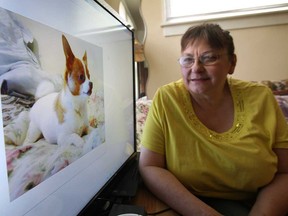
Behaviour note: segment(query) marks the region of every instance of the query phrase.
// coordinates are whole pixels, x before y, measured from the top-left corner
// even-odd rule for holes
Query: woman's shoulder
[[[163,93],[166,94],[179,94],[179,91],[181,91],[185,90],[185,87],[182,79],[179,79],[179,80],[171,82],[160,87],[157,91],[158,94],[159,92],[163,94]]]
[[[270,102],[275,100],[275,99],[271,90],[271,89],[263,84],[256,82],[239,80],[235,79],[231,79],[233,80],[230,80],[230,87],[232,91],[232,93],[237,100],[245,101],[246,105],[250,104],[252,106],[256,106],[257,104],[260,106],[265,106],[266,103],[270,104],[269,106],[274,103]]]
[[[181,100],[186,97],[187,97],[188,92],[185,87],[182,79],[176,81],[174,81],[159,87],[154,96],[153,100],[162,101],[162,103],[167,103],[169,100],[169,103],[173,101],[175,102]]]
[[[233,90],[235,91],[244,92],[242,93],[257,94],[262,93],[266,94],[270,92],[271,93],[272,93],[270,89],[265,85],[255,81],[247,81],[236,79],[230,78],[229,81],[229,83]]]

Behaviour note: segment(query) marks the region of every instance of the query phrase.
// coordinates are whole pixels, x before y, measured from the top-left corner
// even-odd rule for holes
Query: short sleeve
[[[160,108],[165,105],[163,103],[162,105],[161,94],[161,90],[158,90],[155,95],[148,114],[143,132],[142,141],[142,145],[146,148],[157,153],[164,154],[165,152],[165,141],[163,129],[163,124],[164,114],[163,109]]]

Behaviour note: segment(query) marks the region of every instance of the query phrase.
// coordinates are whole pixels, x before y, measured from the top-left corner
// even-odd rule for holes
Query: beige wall
[[[114,10],[118,12],[119,6],[119,4],[121,0],[105,0],[105,2],[109,4]]]
[[[234,30],[230,31],[234,39],[236,49],[236,53],[238,57],[238,63],[233,77],[246,80],[261,80],[270,79],[275,80],[288,78],[288,25],[280,25],[276,26],[272,26]],[[149,70],[149,74],[147,86],[147,96],[152,99],[157,88],[164,84],[180,78],[180,69],[177,60],[180,54],[180,36],[166,37],[163,36],[161,25],[162,21],[162,0],[142,0],[142,12],[147,28],[147,35],[145,43],[145,54],[148,62]],[[107,0],[106,2],[115,7],[117,0]]]

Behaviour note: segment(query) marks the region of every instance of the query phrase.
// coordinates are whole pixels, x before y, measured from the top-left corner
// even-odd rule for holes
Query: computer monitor
[[[51,0],[47,1],[31,0],[20,1],[16,0],[0,0],[0,82],[1,86],[0,151],[0,215],[27,216],[44,215],[76,215],[107,186],[126,164],[136,157],[135,134],[135,106],[133,46],[134,42],[133,33],[114,13],[107,10],[108,6],[104,1],[82,0]]]

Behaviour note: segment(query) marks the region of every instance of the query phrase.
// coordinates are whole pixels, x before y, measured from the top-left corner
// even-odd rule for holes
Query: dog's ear
[[[90,76],[88,68],[88,66],[87,55],[86,50],[82,59],[84,63],[85,67],[86,75],[88,78],[89,80],[90,78]]]
[[[72,67],[75,57],[69,44],[65,36],[63,34],[62,36],[62,40],[64,52],[66,59],[66,66],[69,70],[73,68]]]
[[[86,50],[82,59],[86,66],[87,64],[88,66],[87,59],[87,55]]]

